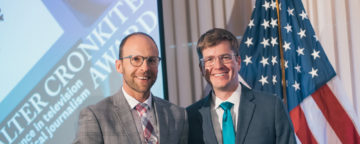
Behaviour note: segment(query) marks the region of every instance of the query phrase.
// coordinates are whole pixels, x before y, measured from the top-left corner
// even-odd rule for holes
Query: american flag
[[[346,103],[346,99],[340,89],[336,86],[330,87],[329,83],[340,84],[335,78],[336,74],[325,53],[312,27],[301,0],[279,0],[280,22],[280,26],[278,25],[277,4],[275,0],[257,0],[249,23],[240,45],[240,54],[242,61],[240,75],[252,89],[269,92],[283,98],[280,59],[280,44],[282,45],[285,68],[285,79],[287,102],[290,117],[293,123],[294,128],[298,143],[360,143],[359,129],[360,130],[359,122],[353,108]],[[278,28],[280,27],[282,36],[280,39]]]

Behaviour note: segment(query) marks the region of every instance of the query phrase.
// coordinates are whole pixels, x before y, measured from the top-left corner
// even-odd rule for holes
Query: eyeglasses
[[[130,60],[130,62],[133,66],[138,67],[142,65],[145,59],[146,61],[147,59],[147,63],[151,66],[158,66],[159,62],[160,62],[161,58],[156,56],[145,57],[138,55],[135,56],[131,55],[130,56],[124,57],[120,57],[119,59],[121,60],[129,58]]]
[[[208,57],[205,58],[201,59],[200,60],[201,64],[206,67],[210,67],[214,66],[216,59],[216,57],[212,56]],[[231,63],[233,61],[233,57],[237,55],[231,54],[225,54],[223,55],[217,56],[217,57],[220,61],[221,62],[224,64]]]

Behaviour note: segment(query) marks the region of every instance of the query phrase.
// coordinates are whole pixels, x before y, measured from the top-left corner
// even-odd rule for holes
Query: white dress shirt
[[[124,96],[128,103],[131,109],[133,109],[137,106],[136,105],[140,103],[140,102],[133,97],[128,94],[124,89],[122,86],[122,89]],[[152,96],[150,92],[150,96],[143,102],[146,103],[149,107],[151,111],[152,108]]]
[[[140,113],[135,109],[136,105],[140,103],[140,102],[126,92],[122,86],[122,91],[126,100],[128,103],[131,109],[132,114],[135,121],[136,126],[142,142],[145,142],[143,134],[143,130],[140,115]],[[150,121],[154,128],[155,133],[158,137],[159,135],[159,129],[156,118],[155,117],[155,110],[153,109],[152,100],[152,95],[150,92],[150,96],[142,103],[146,103],[149,107],[150,109],[147,113],[147,117]]]
[[[239,113],[238,108],[239,110],[240,101],[241,89],[241,85],[239,84],[237,88],[227,100],[224,100],[224,101],[217,97],[216,97],[214,92],[212,92],[211,113],[212,122],[213,124],[215,133],[219,143],[222,144],[222,120],[224,111],[220,106],[221,103],[224,102],[231,102],[233,105],[230,111],[231,111],[232,118],[235,132],[236,134],[237,129],[238,115]]]

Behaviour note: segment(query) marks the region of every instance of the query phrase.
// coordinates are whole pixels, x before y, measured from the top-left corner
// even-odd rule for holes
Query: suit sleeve
[[[184,110],[184,125],[183,130],[181,135],[180,144],[187,144],[188,142],[188,134],[189,128],[188,119],[187,112],[188,111]]]
[[[275,119],[276,137],[276,143],[281,144],[296,144],[296,142],[293,128],[289,117],[282,101],[277,97],[276,99],[275,110],[275,115],[276,121]]]
[[[88,107],[84,109],[80,112],[80,113],[78,125],[78,130],[76,136],[76,137],[73,143],[76,144],[100,144],[104,143],[100,126],[98,121],[95,115],[92,110]]]

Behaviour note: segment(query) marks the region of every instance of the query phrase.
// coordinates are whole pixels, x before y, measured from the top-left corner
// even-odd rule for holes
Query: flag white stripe
[[[360,122],[358,117],[354,109],[353,103],[350,103],[346,94],[345,90],[339,77],[340,76],[337,76],[332,79],[332,80],[328,82],[328,85],[331,90],[335,96],[346,112],[352,121],[354,125],[356,130],[357,130],[358,134],[360,134]]]
[[[295,136],[297,144],[302,144],[297,135],[295,133]]]
[[[327,131],[333,131],[333,130],[329,125],[327,122],[326,118],[324,116],[316,103],[312,97],[313,96],[310,96],[303,100],[303,101],[300,105],[300,106],[304,113],[308,126],[314,137],[319,144],[322,144],[329,143],[327,135],[326,136]],[[334,138],[337,139],[339,138],[335,135]]]
[[[334,130],[333,130],[328,122],[326,122],[326,128],[327,126],[326,132],[327,140],[326,144],[342,144],[341,140],[338,138]]]

